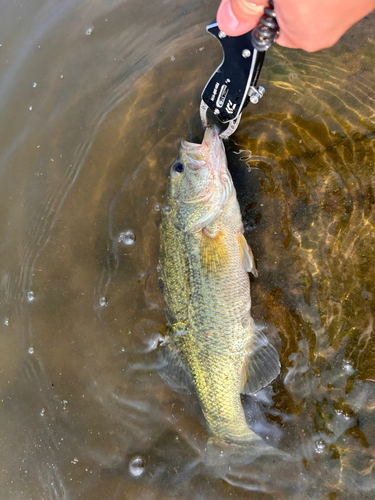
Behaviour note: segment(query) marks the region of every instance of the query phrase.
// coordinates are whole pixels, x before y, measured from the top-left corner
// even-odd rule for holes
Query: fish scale
[[[216,443],[220,449],[228,445],[235,445],[247,450],[252,443],[259,443],[260,438],[249,428],[241,402],[241,392],[255,392],[273,380],[279,372],[278,355],[262,333],[256,329],[250,314],[251,301],[248,271],[256,273],[252,254],[243,236],[243,225],[234,187],[228,170],[224,147],[216,128],[207,128],[202,145],[182,141],[179,156],[171,168],[170,179],[166,195],[166,204],[171,208],[162,213],[160,257],[160,281],[166,305],[168,332],[163,346],[159,352],[159,372],[165,381],[175,390],[187,393],[194,389],[198,395],[211,437],[209,444]]]

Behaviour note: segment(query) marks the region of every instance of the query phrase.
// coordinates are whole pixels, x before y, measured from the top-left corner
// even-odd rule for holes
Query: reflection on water
[[[0,325],[1,345],[0,481],[2,499],[245,498],[274,499],[374,498],[375,396],[374,287],[375,119],[372,16],[364,20],[333,48],[314,55],[273,47],[261,76],[268,92],[260,104],[248,109],[234,138],[228,144],[228,155],[243,214],[247,237],[257,261],[259,278],[252,282],[253,314],[281,353],[282,375],[269,387],[243,401],[251,428],[294,457],[293,465],[262,456],[249,466],[233,467],[218,477],[203,464],[207,434],[196,398],[172,393],[156,373],[156,351],[165,329],[164,307],[157,281],[158,229],[168,169],[177,153],[179,138],[199,136],[198,95],[220,58],[218,43],[205,34],[204,25],[214,17],[216,5],[178,0],[149,3],[81,0],[63,2],[34,0],[22,6],[6,0],[0,22],[1,110],[1,215]]]

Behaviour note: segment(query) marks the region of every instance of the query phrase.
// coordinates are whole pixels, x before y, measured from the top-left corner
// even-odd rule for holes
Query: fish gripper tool
[[[220,135],[221,139],[226,139],[235,131],[239,124],[242,112],[249,102],[257,104],[266,91],[262,86],[256,87],[265,56],[265,52],[272,46],[279,34],[279,28],[276,18],[273,1],[271,0],[265,10],[256,27],[251,31],[243,35],[234,37],[228,36],[220,30],[216,21],[207,26],[206,30],[214,36],[220,42],[223,52],[223,59],[220,65],[214,72],[204,88],[201,96],[200,115],[204,129],[208,124],[207,112],[209,108],[221,122],[228,125]]]

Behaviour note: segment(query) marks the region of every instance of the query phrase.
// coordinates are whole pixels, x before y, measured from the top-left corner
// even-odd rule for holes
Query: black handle
[[[268,5],[254,30],[241,36],[235,37],[228,36],[220,30],[216,21],[206,27],[207,31],[217,38],[223,48],[223,61],[213,74],[207,83],[202,93],[202,100],[223,123],[234,122],[251,99],[255,104],[263,94],[264,89],[258,91],[254,88],[257,82],[265,56],[265,52],[274,42],[280,33],[274,9],[274,2],[270,0]]]
[[[224,34],[218,27],[217,23],[215,22],[207,27],[207,31],[216,37],[222,46],[224,56],[221,64],[215,71],[206,85],[202,93],[202,99],[207,105],[222,122],[226,123],[237,118],[249,101],[248,95],[250,87],[255,86],[257,82],[266,52],[261,52],[254,48],[252,37],[250,32],[238,37],[230,37]]]

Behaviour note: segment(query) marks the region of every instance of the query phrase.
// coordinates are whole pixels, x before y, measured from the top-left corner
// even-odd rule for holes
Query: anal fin
[[[252,335],[249,351],[243,369],[242,388],[241,393],[246,394],[253,394],[265,387],[277,377],[280,371],[280,363],[278,354],[276,350],[268,341],[266,337],[261,331],[254,329]]]

